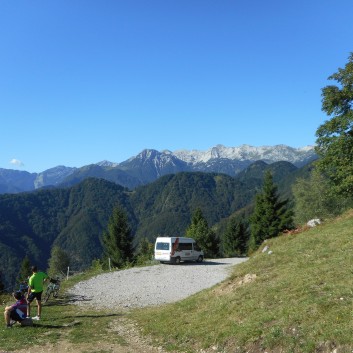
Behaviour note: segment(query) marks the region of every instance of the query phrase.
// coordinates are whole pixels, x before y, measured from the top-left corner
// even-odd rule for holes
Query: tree
[[[338,85],[331,85],[327,86],[322,89],[322,109],[331,119],[327,121],[316,130],[317,141],[316,151],[321,158],[318,160],[317,165],[320,171],[326,174],[331,182],[333,192],[351,197],[353,190],[353,53],[351,53],[348,62],[343,69],[339,68],[337,73],[331,75],[328,79],[337,81]]]
[[[133,256],[132,238],[131,233],[131,229],[128,223],[127,215],[125,211],[118,207],[113,210],[113,213],[109,220],[107,229],[103,233],[102,240],[104,252],[104,255],[111,260],[111,265],[116,267],[120,267],[131,261]]]
[[[62,249],[58,246],[54,246],[51,251],[51,256],[49,260],[48,261],[49,266],[48,271],[49,276],[53,277],[58,275],[60,274],[64,275],[66,272],[70,264],[70,258],[68,254]]]
[[[200,208],[197,208],[192,217],[191,224],[186,231],[186,236],[194,239],[202,249],[204,252],[206,257],[214,257],[218,255],[219,249],[219,242],[214,231],[208,227],[207,221],[204,217]]]
[[[20,282],[27,281],[29,276],[33,275],[32,274],[31,268],[31,264],[28,256],[26,255],[22,261],[21,264],[18,276],[18,281]]]
[[[264,177],[264,181],[262,191],[256,195],[254,212],[250,217],[251,233],[249,247],[252,251],[257,249],[262,242],[266,239],[272,238],[277,236],[284,230],[293,228],[292,210],[288,206],[288,200],[280,201],[277,192],[277,186],[274,184],[271,172],[267,171]]]
[[[2,280],[2,273],[0,270],[0,295],[2,291],[3,292],[5,287],[4,284]]]
[[[140,240],[136,256],[136,264],[141,265],[152,259],[154,250],[154,244],[148,241],[149,240],[145,237]]]
[[[248,232],[247,230],[247,226],[243,220],[235,217],[230,219],[228,224],[222,240],[223,246],[223,252],[224,256],[231,256],[242,255],[246,254],[247,250],[247,245],[249,238]]]
[[[346,200],[329,192],[330,187],[328,179],[316,168],[314,168],[311,173],[309,179],[300,178],[296,180],[292,187],[292,191],[294,198],[294,217],[296,224],[305,224],[309,219],[318,218],[323,219],[332,217],[340,213],[346,205]]]

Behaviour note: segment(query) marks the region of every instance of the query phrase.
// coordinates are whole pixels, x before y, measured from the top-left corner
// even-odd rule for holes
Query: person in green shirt
[[[36,299],[37,305],[37,316],[36,316],[31,319],[36,320],[40,320],[41,316],[42,307],[41,300],[43,289],[44,282],[50,277],[45,273],[40,271],[39,272],[36,266],[32,266],[31,271],[32,269],[32,275],[29,279],[29,283],[27,302],[28,302],[27,311],[27,317],[30,317],[30,305],[33,300]]]

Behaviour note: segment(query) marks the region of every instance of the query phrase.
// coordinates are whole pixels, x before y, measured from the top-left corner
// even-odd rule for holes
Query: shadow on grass
[[[60,324],[55,325],[53,324],[43,324],[36,323],[32,326],[35,328],[40,328],[57,329],[66,329],[81,325],[82,323],[78,321],[77,321],[65,324],[58,325]]]
[[[76,302],[88,302],[92,300],[83,296],[85,295],[68,294],[64,293],[66,294],[60,296],[57,298],[49,298],[51,299],[47,302],[42,305],[49,306],[66,306],[74,304]]]
[[[71,315],[60,318],[63,319],[68,319],[85,318],[97,318],[114,317],[120,317],[124,315],[122,314],[88,314],[86,315]]]
[[[88,314],[86,315],[70,315],[62,317],[61,316],[59,320],[74,320],[72,321],[67,323],[57,324],[49,324],[40,322],[35,322],[33,325],[34,328],[43,328],[58,329],[62,329],[75,327],[83,324],[82,323],[79,319],[96,319],[112,317],[115,318],[122,316],[122,314]]]

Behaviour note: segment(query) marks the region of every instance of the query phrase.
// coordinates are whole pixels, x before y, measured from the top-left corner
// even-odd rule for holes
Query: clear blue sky
[[[321,89],[331,82],[326,79],[347,63],[349,54],[353,49],[353,0],[266,0],[68,0],[0,0],[0,168],[16,169],[38,172],[60,165],[79,167],[104,160],[121,162],[147,148],[162,150],[194,149],[205,150],[218,144],[232,147],[247,144],[255,146],[283,144],[298,147],[314,144],[316,128],[328,118],[321,110]]]

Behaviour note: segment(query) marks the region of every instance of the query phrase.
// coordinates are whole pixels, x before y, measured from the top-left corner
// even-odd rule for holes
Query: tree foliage
[[[20,282],[27,281],[29,276],[33,275],[32,274],[31,267],[31,263],[27,254],[22,261],[21,264],[18,276],[18,282]]]
[[[186,236],[194,239],[202,249],[204,252],[206,257],[214,257],[218,255],[219,251],[219,241],[216,237],[215,233],[212,229],[208,227],[208,223],[204,217],[200,208],[197,208],[192,217],[191,223],[189,227],[187,228],[186,232]]]
[[[70,258],[68,254],[68,253],[58,246],[54,246],[51,251],[51,256],[48,262],[49,266],[48,271],[49,276],[53,277],[63,275],[65,275],[70,264]]]
[[[107,228],[103,233],[102,242],[105,256],[111,260],[111,265],[115,267],[121,267],[131,261],[133,257],[133,253],[132,238],[131,229],[128,222],[128,218],[126,212],[119,207],[113,209],[113,213],[109,220]]]
[[[351,197],[353,193],[353,53],[351,53],[347,63],[344,68],[339,68],[337,73],[330,76],[329,79],[337,81],[337,85],[328,85],[322,89],[322,110],[328,114],[331,118],[319,127],[316,132],[317,140],[316,152],[319,154],[320,158],[317,165],[320,170],[328,176],[332,184],[333,192]]]
[[[294,219],[296,224],[303,224],[310,220],[315,218],[324,219],[332,217],[342,212],[346,205],[346,200],[343,198],[329,192],[330,187],[329,182],[325,176],[317,169],[312,169],[309,179],[298,178],[292,187],[292,191],[294,198]]]
[[[4,285],[2,272],[0,270],[0,294],[4,291],[5,285]]]
[[[277,191],[277,187],[273,182],[272,174],[268,171],[265,175],[262,191],[256,195],[254,211],[250,218],[251,229],[251,233],[249,246],[252,251],[258,248],[265,239],[276,237],[284,230],[293,228],[292,210],[289,207],[288,200],[280,201]]]
[[[232,217],[228,224],[225,232],[222,239],[222,245],[223,255],[227,257],[245,255],[247,252],[247,244],[249,240],[249,236],[247,228],[248,226],[243,220],[236,217]]]
[[[145,237],[140,240],[137,250],[136,257],[136,262],[138,265],[142,265],[152,259],[154,250],[154,244],[149,241],[146,237]]]

